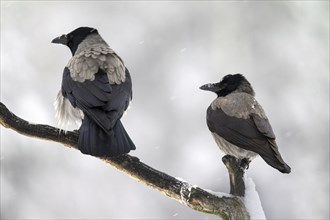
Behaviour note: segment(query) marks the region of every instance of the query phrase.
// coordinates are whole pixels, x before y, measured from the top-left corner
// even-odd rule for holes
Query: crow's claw
[[[248,169],[249,168],[249,164],[251,161],[247,158],[243,158],[242,160],[241,158],[240,167],[243,169]]]

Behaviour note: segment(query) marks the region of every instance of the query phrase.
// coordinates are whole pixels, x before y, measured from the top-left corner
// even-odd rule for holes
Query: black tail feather
[[[280,154],[278,150],[278,148],[274,140],[269,140],[268,143],[270,147],[272,153],[264,154],[260,154],[260,155],[264,160],[266,163],[283,173],[290,173],[291,171],[291,170],[290,166],[285,163]]]
[[[127,153],[131,150],[135,150],[135,146],[123,126],[120,120],[117,121],[112,131],[107,133],[94,122],[90,120],[88,116],[85,115],[84,119],[79,131],[80,131],[78,145],[78,147],[82,153],[95,156],[107,156],[111,157],[116,156]]]
[[[268,165],[269,163],[269,165],[283,173],[290,173],[291,171],[290,165],[289,167],[283,160],[279,160],[276,158],[271,158],[264,156],[261,155],[261,156]]]

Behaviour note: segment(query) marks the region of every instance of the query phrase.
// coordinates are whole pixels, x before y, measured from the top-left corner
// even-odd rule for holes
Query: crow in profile
[[[72,121],[80,123],[78,147],[82,153],[97,156],[116,156],[127,153],[136,147],[125,130],[120,120],[123,114],[127,108],[132,98],[132,84],[130,75],[121,58],[108,45],[99,34],[96,29],[88,27],[80,27],[69,33],[53,39],[52,43],[67,45],[72,53],[72,57],[64,69],[61,89],[58,94],[55,104],[56,116],[61,129],[65,127]]]
[[[283,173],[290,173],[291,169],[283,160],[279,152],[275,139],[275,135],[264,111],[255,98],[255,94],[251,85],[242,74],[228,74],[220,82],[203,85],[199,89],[210,91],[216,93],[217,97],[211,104],[207,110],[207,125],[220,149],[226,154],[233,156],[242,161],[242,165],[247,166],[252,159],[258,155],[260,155],[266,163]]]

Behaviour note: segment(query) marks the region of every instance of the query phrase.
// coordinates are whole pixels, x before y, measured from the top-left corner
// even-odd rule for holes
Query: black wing
[[[260,132],[254,122],[252,118],[244,119],[229,116],[224,113],[222,109],[218,109],[214,110],[209,106],[207,113],[207,123],[209,128],[211,132],[214,132],[231,143],[243,149],[252,151],[259,154],[266,154],[268,150],[266,146],[268,141],[267,137]]]
[[[225,114],[221,108],[213,110],[210,106],[207,111],[207,123],[210,131],[217,134],[229,142],[237,146],[246,150],[252,151],[258,154],[270,165],[278,169],[282,172],[287,172],[289,168],[282,159],[275,141],[275,136],[268,119],[261,118],[261,117],[255,114],[251,114],[249,118],[245,119],[228,116],[229,115]]]
[[[254,113],[250,114],[251,118],[255,124],[258,131],[262,133],[267,138],[275,140],[275,135],[271,126],[268,119],[263,118],[258,115]]]
[[[93,81],[89,80],[82,82],[75,81],[71,78],[69,69],[66,67],[64,70],[62,82],[62,93],[64,97],[68,98],[70,102],[74,107],[78,107],[106,132],[109,132],[122,115],[127,108],[132,95],[131,81],[127,68],[126,71],[126,81],[118,85],[116,84],[110,85],[106,72],[100,69],[95,75],[95,79]]]

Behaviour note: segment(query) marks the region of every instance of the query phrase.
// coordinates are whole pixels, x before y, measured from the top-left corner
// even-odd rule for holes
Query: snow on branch
[[[98,157],[98,158],[124,172],[134,179],[162,192],[167,196],[180,202],[195,210],[216,215],[224,219],[249,219],[249,215],[246,209],[242,198],[237,196],[227,195],[229,196],[218,196],[198,187],[186,182],[173,177],[163,172],[157,170],[141,162],[139,158],[127,154],[117,157],[110,158],[108,157]],[[67,132],[65,133],[54,127],[48,125],[36,124],[30,123],[18,117],[7,109],[7,108],[4,104],[0,102],[0,123],[3,127],[11,129],[23,135],[55,142],[63,144],[67,147],[77,149],[78,136],[78,132]]]

